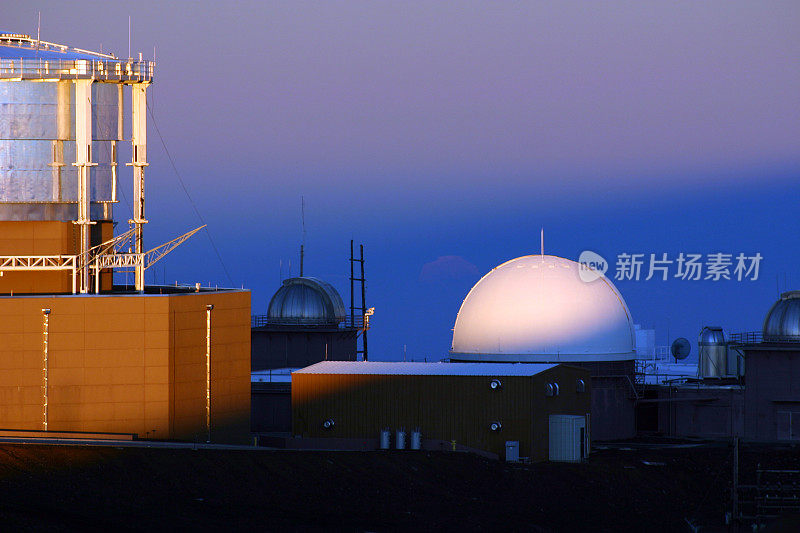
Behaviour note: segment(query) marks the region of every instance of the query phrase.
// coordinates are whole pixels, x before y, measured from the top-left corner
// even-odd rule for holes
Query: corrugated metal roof
[[[515,363],[440,363],[396,362],[380,362],[324,361],[296,371],[292,374],[348,374],[371,375],[451,375],[474,376],[533,376],[556,366],[556,364]]]

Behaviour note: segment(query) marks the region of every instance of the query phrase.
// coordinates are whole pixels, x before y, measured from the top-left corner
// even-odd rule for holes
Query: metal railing
[[[729,342],[736,344],[758,344],[766,342],[785,342],[800,343],[800,335],[764,335],[762,331],[752,331],[750,332],[729,333]]]
[[[0,62],[0,79],[22,80],[31,79],[39,80],[46,79],[58,80],[89,79],[104,81],[149,82],[153,80],[155,61],[142,60],[100,59],[77,59],[71,60],[31,58],[2,58]]]
[[[251,327],[263,327],[269,325],[306,325],[310,326],[329,325],[327,324],[303,323],[293,322],[288,320],[282,321],[269,319],[268,315],[251,315]],[[348,316],[344,321],[335,325],[340,329],[364,329],[364,318],[361,316],[357,316],[352,319]]]
[[[800,471],[792,470],[771,470],[758,468],[756,472],[756,481],[755,485],[747,484],[741,484],[736,487],[738,499],[738,509],[733,518],[741,522],[753,522],[761,524],[784,515],[797,514],[800,510]]]

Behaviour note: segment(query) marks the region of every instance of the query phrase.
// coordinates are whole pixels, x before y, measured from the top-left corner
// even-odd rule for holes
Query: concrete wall
[[[636,435],[635,404],[636,396],[634,389],[635,365],[633,360],[627,361],[616,361],[577,363],[568,363],[590,371],[592,383],[592,440],[614,440],[632,438]]]
[[[212,304],[212,365],[211,384],[213,441],[243,442],[248,440],[250,398],[249,337],[250,295],[248,291],[221,291],[216,292],[162,295],[133,294],[108,296],[74,295],[42,297],[0,297],[0,427],[8,429],[43,429],[43,308],[49,308],[48,375],[48,431],[119,432],[170,439],[205,439],[206,343],[206,304]]]
[[[532,377],[498,376],[504,386],[499,390],[490,389],[491,376],[472,376],[350,375],[294,374],[292,386],[293,434],[304,437],[323,437],[375,439],[382,428],[413,430],[420,427],[424,438],[451,441],[504,456],[506,440],[520,440],[520,455],[530,457],[534,460],[546,460],[548,456],[549,414],[574,414],[584,416],[590,412],[591,389],[588,371],[573,367],[559,366]],[[559,382],[560,394],[554,397],[545,396],[545,384],[549,382]],[[576,379],[583,379],[586,384],[586,392],[576,393]],[[502,422],[501,432],[492,432],[488,427],[492,421]],[[328,417],[336,422],[332,429],[323,429],[322,424]]]
[[[744,435],[744,388],[739,386],[728,386],[688,385],[658,387],[656,403],[658,407],[658,429],[661,434],[675,437],[718,438],[724,439]]]
[[[745,434],[748,439],[760,441],[800,441],[800,346],[786,343],[782,344],[763,344],[744,347],[746,364],[745,423]]]
[[[327,349],[327,360],[355,361],[357,347],[356,330],[345,330],[316,328],[310,327],[269,326],[251,329],[252,369],[253,371],[280,368],[302,368],[326,359],[326,347]]]
[[[251,387],[251,431],[256,432],[275,432],[288,433],[292,431],[291,387],[291,383],[264,383],[254,382]]]

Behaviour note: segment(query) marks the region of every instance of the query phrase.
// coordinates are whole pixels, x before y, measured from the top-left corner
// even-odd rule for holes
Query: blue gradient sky
[[[133,51],[151,59],[156,46],[157,81],[149,93],[159,129],[215,239],[235,283],[253,289],[253,312],[263,312],[279,281],[281,259],[297,273],[301,194],[306,200],[307,273],[328,279],[347,297],[349,239],[366,246],[369,305],[377,307],[370,347],[374,359],[398,359],[406,343],[409,357],[443,357],[460,302],[482,273],[513,257],[539,251],[539,228],[545,226],[546,252],[574,259],[586,248],[612,258],[622,252],[759,252],[765,257],[758,282],[618,282],[637,323],[657,328],[660,345],[681,334],[693,340],[704,324],[735,330],[756,330],[779,289],[798,288],[800,168],[800,5],[796,2],[618,2],[478,3],[390,2],[286,3],[144,2],[105,2],[48,2],[0,7],[1,30],[36,33],[36,12],[42,10],[42,39],[127,55],[127,15],[133,15]],[[198,224],[151,126],[148,176],[148,241],[154,245]],[[206,236],[197,236],[153,270],[158,280],[228,284]],[[123,201],[116,218],[126,220],[129,209]],[[426,267],[443,255],[462,257]]]

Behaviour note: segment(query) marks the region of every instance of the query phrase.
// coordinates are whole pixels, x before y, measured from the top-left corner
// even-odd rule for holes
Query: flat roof
[[[443,375],[478,376],[533,376],[557,366],[556,364],[516,363],[449,363],[437,362],[433,363],[415,362],[337,361],[324,361],[296,371],[291,374],[340,374],[369,375]]]
[[[250,292],[250,289],[214,287],[200,287],[199,291],[196,287],[183,285],[167,285],[161,286],[147,285],[144,292],[135,291],[132,287],[126,289],[119,285],[115,285],[112,291],[106,291],[98,293],[16,293],[12,294],[6,293],[0,294],[0,299],[43,298],[81,298],[136,297],[173,296],[178,295],[197,294],[199,293],[206,294],[240,292]]]

